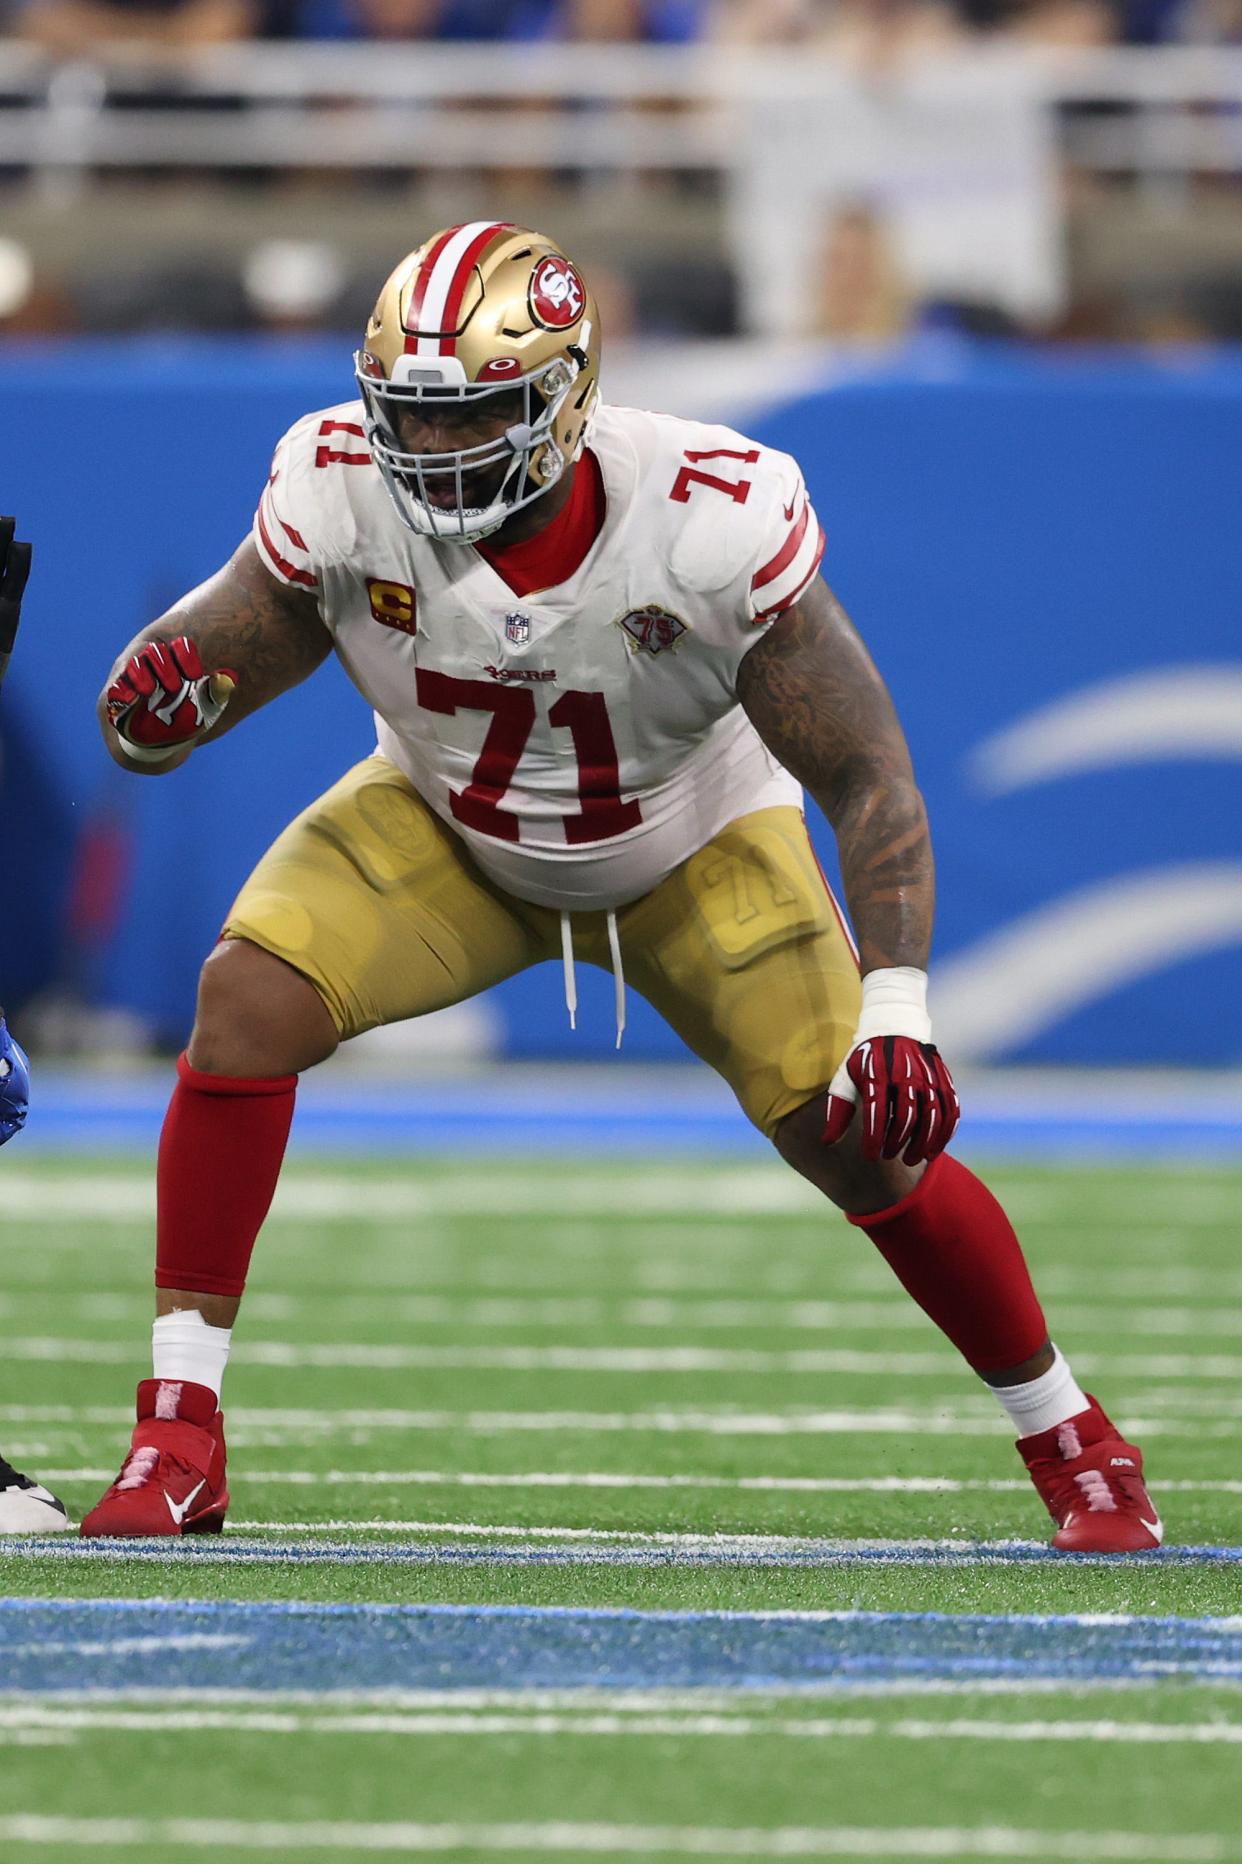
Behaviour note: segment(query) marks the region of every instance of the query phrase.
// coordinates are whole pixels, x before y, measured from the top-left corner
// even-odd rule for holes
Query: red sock
[[[912,1193],[885,1211],[847,1218],[868,1234],[905,1288],[978,1373],[1010,1369],[1034,1355],[1047,1339],[1046,1323],[1017,1238],[1005,1212],[987,1187],[956,1159],[943,1153],[930,1164]]]
[[[199,1073],[181,1055],[177,1064],[178,1078],[163,1125],[158,1156],[156,1285],[231,1296],[242,1294],[255,1239],[271,1205],[293,1115],[297,1075],[253,1080]]]

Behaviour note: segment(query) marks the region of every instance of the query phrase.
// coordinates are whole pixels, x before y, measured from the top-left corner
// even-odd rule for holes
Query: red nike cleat
[[[129,1452],[116,1481],[81,1523],[81,1536],[146,1536],[221,1531],[228,1504],[222,1415],[212,1390],[196,1383],[148,1379],[138,1385],[136,1423]]]
[[[1161,1544],[1164,1528],[1143,1482],[1141,1450],[1123,1440],[1095,1399],[1090,1397],[1090,1408],[1052,1429],[1019,1440],[1016,1445],[1057,1528],[1051,1544],[1059,1550],[1088,1553],[1126,1553],[1152,1550]]]

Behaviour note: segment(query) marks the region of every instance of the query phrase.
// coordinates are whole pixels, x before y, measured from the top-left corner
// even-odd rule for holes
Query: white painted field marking
[[[222,1819],[67,1818],[20,1812],[0,1817],[0,1844],[186,1848],[325,1851],[352,1854],[375,1852],[440,1853],[456,1851],[596,1855],[685,1855],[714,1857],[983,1858],[1093,1860],[1125,1860],[1127,1864],[1231,1864],[1237,1855],[1231,1836],[1204,1833],[1161,1836],[1118,1830],[1040,1832],[1005,1826],[933,1827],[740,1828],[696,1826],[649,1826],[591,1823],[465,1824],[249,1821]]]
[[[749,1412],[720,1409],[621,1411],[454,1411],[439,1409],[325,1409],[246,1406],[229,1413],[232,1439],[270,1429],[295,1434],[309,1432],[328,1436],[361,1430],[431,1430],[486,1434],[505,1431],[702,1432],[712,1435],[840,1434],[852,1432],[1005,1434],[1009,1426],[994,1410],[885,1410],[865,1408],[824,1411]],[[34,1407],[0,1406],[0,1421],[104,1425],[133,1424],[129,1407]]]
[[[796,1685],[681,1689],[455,1689],[451,1691],[393,1687],[323,1691],[211,1687],[120,1686],[106,1691],[86,1689],[0,1695],[0,1703],[11,1703],[17,1713],[41,1706],[53,1714],[72,1707],[109,1712],[127,1705],[142,1711],[182,1710],[191,1714],[218,1708],[229,1712],[298,1710],[327,1715],[329,1708],[382,1714],[455,1711],[560,1712],[574,1716],[590,1710],[613,1715],[735,1713],[806,1703],[839,1702],[843,1691],[836,1681]],[[1065,1696],[1066,1684],[1060,1677],[994,1677],[963,1680],[950,1678],[860,1679],[848,1683],[848,1701],[876,1698],[888,1701],[907,1698]],[[1084,1688],[1110,1699],[1152,1687],[1145,1676],[1095,1679]],[[376,1602],[365,1602],[373,1612],[392,1608]],[[793,1612],[781,1617],[820,1616]]]
[[[391,1325],[474,1329],[551,1327],[631,1329],[637,1331],[911,1332],[930,1338],[929,1321],[900,1290],[887,1297],[787,1300],[779,1296],[700,1299],[684,1296],[473,1294],[332,1293],[292,1296],[257,1293],[245,1297],[249,1321],[317,1319],[328,1309],[339,1323],[382,1319]],[[1156,1308],[1113,1303],[1096,1306],[1057,1303],[1058,1330],[1167,1338],[1242,1337],[1242,1308],[1167,1303]],[[57,1315],[104,1321],[134,1321],[140,1304],[138,1295],[116,1292],[68,1294],[41,1286],[0,1297],[0,1317],[55,1305]],[[1146,1288],[1142,1298],[1152,1300],[1155,1291]]]
[[[601,1232],[595,1255],[583,1247],[597,1232],[589,1221],[561,1226],[549,1221],[540,1224],[541,1257],[523,1256],[521,1249],[485,1259],[435,1237],[423,1248],[416,1239],[396,1238],[370,1256],[369,1282],[385,1281],[385,1298],[342,1288],[335,1278],[316,1285],[318,1276],[331,1273],[322,1256],[300,1255],[308,1293],[298,1298],[252,1292],[245,1307],[252,1317],[286,1320],[297,1312],[352,1311],[372,1300],[378,1312],[394,1316],[424,1300],[595,1303],[670,1301],[798,1303],[812,1310],[826,1300],[845,1302],[860,1297],[879,1311],[886,1306],[926,1331],[928,1325],[893,1285],[876,1259],[826,1250],[805,1260],[803,1242],[785,1258],[773,1255],[771,1234],[749,1254],[717,1250],[710,1234],[682,1228],[663,1245],[665,1257],[645,1254],[669,1227],[644,1222],[639,1233],[623,1240]],[[1057,1315],[1063,1326],[1096,1327],[1096,1313],[1064,1308],[1059,1301],[1097,1294],[1102,1273],[1107,1275],[1111,1301],[1098,1312],[1111,1331],[1125,1331],[1127,1304],[1177,1296],[1199,1305],[1185,1309],[1191,1334],[1196,1314],[1210,1316],[1222,1300],[1242,1298],[1242,1273],[1215,1269],[1141,1270],[1116,1264],[1121,1237],[1102,1232],[1098,1249],[1083,1248],[1090,1267],[1042,1266],[1038,1277],[1042,1293],[1058,1297]],[[65,1253],[82,1245],[43,1236],[38,1263],[22,1265],[27,1284],[18,1299],[46,1302],[58,1294]],[[70,1296],[71,1310],[95,1318],[132,1320],[146,1297],[137,1289],[130,1295]],[[120,1249],[120,1240],[92,1235],[93,1250]],[[563,1229],[563,1253],[544,1248]],[[1185,1237],[1168,1237],[1168,1252],[1184,1249]],[[275,1236],[271,1248],[290,1248],[291,1237]],[[86,1306],[95,1297],[103,1304],[96,1313]],[[815,1252],[824,1240],[812,1231]],[[701,1265],[710,1247],[711,1268]]]
[[[541,1173],[473,1166],[440,1178],[356,1177],[346,1174],[287,1172],[277,1192],[270,1220],[408,1222],[433,1216],[580,1216],[627,1225],[651,1214],[670,1214],[719,1223],[762,1216],[829,1217],[831,1208],[811,1186],[779,1165],[736,1166],[700,1171],[646,1165],[641,1175],[608,1170],[567,1173],[552,1163]],[[26,1221],[60,1222],[85,1215],[100,1224],[140,1221],[154,1216],[154,1173],[87,1173],[64,1178],[25,1169],[5,1173],[5,1211]],[[1140,1175],[1109,1190],[1110,1234],[1157,1225],[1178,1229],[1229,1222],[1236,1216],[1236,1190],[1232,1185],[1145,1183]],[[1029,1223],[1079,1217],[1083,1193],[1073,1180],[1016,1188],[997,1173],[997,1182],[1014,1217]]]
[[[259,1488],[276,1485],[291,1486],[389,1487],[420,1486],[493,1489],[684,1490],[794,1494],[949,1494],[1030,1492],[1029,1479],[922,1477],[731,1477],[704,1475],[596,1472],[553,1472],[509,1473],[412,1470],[280,1470],[242,1471],[241,1483]],[[1177,1493],[1242,1495],[1240,1479],[1160,1480],[1159,1494]],[[45,1468],[40,1472],[45,1483],[110,1481],[116,1472],[112,1465],[82,1468]]]
[[[507,1432],[557,1434],[571,1432],[604,1433],[704,1434],[710,1436],[911,1435],[1009,1436],[1008,1422],[984,1400],[978,1409],[929,1400],[925,1410],[847,1409],[824,1411],[747,1412],[724,1410],[613,1412],[546,1411],[332,1410],[240,1408],[231,1414],[230,1442],[239,1447],[277,1447],[313,1432],[319,1441],[348,1433],[356,1443],[359,1433],[388,1430],[494,1435]],[[1212,1399],[1201,1400],[1202,1418],[1189,1403],[1180,1405],[1186,1419],[1137,1414],[1124,1406],[1127,1429],[1146,1437],[1235,1438],[1229,1407]],[[81,1428],[86,1425],[129,1426],[133,1413],[126,1407],[47,1407],[0,1405],[0,1422]]]
[[[99,1640],[78,1639],[63,1641],[41,1639],[32,1643],[5,1645],[5,1656],[25,1655],[68,1654],[106,1657],[174,1650],[194,1650],[249,1646],[255,1641],[251,1636],[239,1634],[184,1633],[163,1635],[155,1634]]]
[[[732,1707],[711,1712],[563,1712],[515,1707],[485,1710],[438,1706],[432,1710],[322,1713],[215,1708],[208,1709],[0,1706],[0,1743],[10,1731],[71,1741],[80,1732],[190,1732],[239,1731],[251,1734],[402,1735],[644,1737],[768,1737],[820,1740],[863,1738],[934,1740],[1098,1743],[1113,1745],[1242,1745],[1242,1722],[1216,1721],[1177,1724],[1112,1719],[1041,1721],[985,1720],[977,1717],[947,1719],[758,1715]]]
[[[781,1350],[687,1346],[651,1347],[500,1344],[487,1346],[327,1343],[241,1340],[235,1355],[237,1363],[268,1367],[383,1371],[451,1370],[592,1373],[645,1376],[658,1373],[711,1374],[892,1376],[945,1378],[958,1364],[947,1344],[925,1352],[899,1353],[883,1349],[803,1349]],[[1076,1352],[1075,1367],[1086,1375],[1140,1378],[1152,1384],[1175,1380],[1222,1382],[1242,1379],[1242,1355],[1107,1354]],[[47,1336],[8,1336],[4,1339],[4,1356],[13,1361],[131,1364],[146,1350],[136,1341],[114,1342]]]
[[[243,1472],[243,1482],[257,1486],[433,1486],[500,1489],[697,1490],[788,1493],[917,1493],[1019,1492],[1030,1490],[1029,1479],[962,1479],[942,1477],[798,1478],[596,1472],[533,1472],[529,1474],[414,1470],[279,1470]],[[42,1469],[44,1482],[112,1480],[114,1467]],[[1161,1493],[1181,1489],[1242,1493],[1242,1481],[1160,1483]]]
[[[899,1354],[884,1351],[724,1349],[686,1346],[668,1348],[507,1344],[483,1347],[391,1344],[351,1344],[245,1340],[239,1343],[235,1358],[257,1366],[385,1371],[448,1370],[527,1371],[648,1375],[652,1373],[790,1373],[931,1376],[942,1377],[955,1363],[948,1347],[923,1353]],[[3,1353],[9,1360],[129,1364],[146,1350],[138,1341],[112,1342],[56,1336],[6,1336]],[[1242,1359],[1223,1361],[1242,1375]],[[1214,1363],[1188,1360],[1186,1364]]]
[[[1042,1549],[1046,1543],[1032,1540],[972,1541],[956,1538],[888,1538],[842,1539],[801,1534],[757,1533],[740,1534],[662,1530],[603,1529],[592,1526],[542,1526],[437,1520],[341,1519],[281,1521],[239,1519],[230,1523],[236,1532],[261,1537],[276,1534],[323,1535],[355,1532],[484,1538],[536,1543],[550,1542],[694,1549],[705,1549],[725,1555],[813,1549],[829,1552],[885,1551],[918,1552],[937,1550],[1029,1551]]]
[[[826,1218],[831,1208],[817,1192],[791,1172],[777,1166],[737,1167],[703,1173],[645,1167],[641,1174],[573,1173],[554,1164],[537,1176],[476,1168],[436,1180],[291,1173],[281,1179],[269,1221],[406,1223],[431,1217],[553,1215],[559,1218],[576,1215],[614,1223],[629,1223],[651,1213],[732,1220],[787,1214]],[[26,1171],[5,1174],[5,1211],[24,1220],[59,1222],[86,1215],[98,1222],[132,1222],[155,1217],[154,1174],[83,1174],[64,1179]]]

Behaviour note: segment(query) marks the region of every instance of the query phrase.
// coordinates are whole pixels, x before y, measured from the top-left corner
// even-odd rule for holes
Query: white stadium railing
[[[798,333],[798,278],[834,209],[862,200],[881,209],[894,230],[906,270],[922,291],[974,292],[1023,314],[1051,311],[1063,298],[1061,173],[1065,163],[1167,192],[1192,176],[1242,174],[1242,50],[1129,48],[1074,52],[1023,49],[1001,42],[865,69],[792,51],[580,45],[466,48],[419,44],[249,43],[172,54],[131,45],[64,62],[12,41],[0,42],[0,167],[74,192],[102,171],[281,170],[590,175],[694,172],[715,178],[725,201],[749,326],[773,333]]]
[[[1242,109],[1242,48],[1127,48],[1061,52],[991,44],[862,70],[821,57],[774,51],[582,45],[466,49],[417,43],[255,42],[180,52],[117,43],[88,57],[60,61],[17,41],[0,41],[0,164],[13,165],[280,167],[456,167],[465,162],[650,170],[733,169],[747,161],[749,117],[787,110],[799,119],[863,92],[896,107],[911,97],[969,106],[997,88],[1050,107],[1073,103],[1082,113],[1072,152],[1084,166],[1111,171],[1236,171],[1242,168],[1242,126],[1228,115]],[[135,112],[125,105],[155,95],[166,101]],[[651,106],[682,106],[662,122]],[[1117,118],[1116,106],[1133,106],[1136,113]]]

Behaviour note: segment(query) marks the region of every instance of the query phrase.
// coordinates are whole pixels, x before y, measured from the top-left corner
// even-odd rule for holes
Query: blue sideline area
[[[175,1689],[179,1654],[187,1656],[197,1690],[336,1693],[385,1690],[676,1689],[827,1691],[862,1685],[1020,1679],[1025,1683],[1134,1683],[1177,1678],[1229,1685],[1242,1681],[1242,1627],[1234,1620],[1143,1617],[1105,1620],[1059,1617],[857,1613],[788,1615],[465,1606],[341,1606],[140,1601],[62,1602],[0,1601],[6,1693]]]
[[[450,1157],[514,1154],[576,1156],[703,1154],[756,1159],[771,1157],[769,1145],[744,1119],[727,1088],[704,1068],[630,1066],[618,1063],[597,1068],[534,1069],[500,1064],[464,1078],[363,1079],[329,1068],[302,1080],[290,1154],[309,1161],[327,1154]],[[965,1156],[1039,1160],[1242,1161],[1242,1079],[1236,1075],[1198,1078],[1153,1076],[1144,1081],[1067,1073],[1064,1077],[967,1077],[961,1084],[965,1113],[955,1149]],[[152,1158],[173,1078],[170,1066],[139,1076],[37,1070],[29,1124],[7,1157],[15,1161],[32,1153],[133,1153]]]

